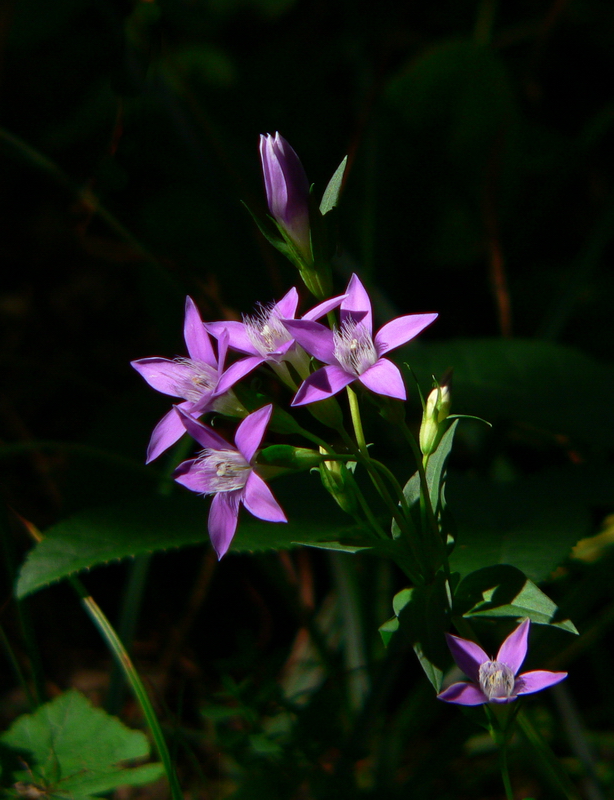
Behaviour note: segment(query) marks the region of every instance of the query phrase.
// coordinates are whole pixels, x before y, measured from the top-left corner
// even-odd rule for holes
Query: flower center
[[[482,664],[479,669],[479,684],[482,691],[487,696],[489,700],[494,699],[509,698],[512,694],[515,683],[515,676],[512,670],[508,666],[501,662],[495,661],[487,661]]]
[[[334,350],[334,356],[342,368],[347,372],[359,376],[376,363],[378,356],[371,334],[361,322],[357,323],[348,318],[342,325],[340,329],[333,332]]]
[[[202,451],[197,460],[198,465],[205,475],[209,488],[208,493],[214,493],[235,491],[244,487],[251,470],[250,465],[239,452],[232,450],[214,450],[207,448]]]
[[[279,348],[293,339],[283,324],[276,311],[274,305],[269,306],[261,305],[253,316],[244,315],[243,319],[249,340],[260,355],[265,358],[278,352]]]
[[[177,396],[194,403],[199,401],[205,394],[212,393],[218,385],[218,373],[215,368],[203,361],[186,358],[177,358],[174,362],[187,367],[186,373],[176,382],[176,392]]]

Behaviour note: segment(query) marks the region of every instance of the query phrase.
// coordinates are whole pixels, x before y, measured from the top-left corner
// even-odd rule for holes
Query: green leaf
[[[140,500],[88,509],[47,529],[43,540],[30,551],[21,569],[16,588],[17,597],[21,598],[70,575],[111,561],[173,548],[208,542],[207,523],[210,501],[185,493],[171,497],[145,497]],[[318,503],[325,497],[320,484],[313,476],[311,488],[305,475],[299,476],[301,489],[297,491],[296,479],[285,478],[277,494],[283,507],[292,508],[289,524],[263,522],[252,517],[242,509],[240,513],[238,530],[230,547],[233,552],[255,552],[273,549],[289,549],[300,544],[355,551],[370,546],[371,540],[359,526],[348,524],[348,518],[331,503],[326,506],[321,519],[313,519],[314,494]]]
[[[454,367],[453,405],[455,413],[476,415],[492,422],[506,420],[526,424],[551,434],[564,435],[602,449],[614,446],[614,426],[608,424],[604,399],[614,395],[614,365],[600,361],[573,348],[542,341],[515,339],[460,339],[436,344],[421,344],[405,354],[403,360],[408,361],[421,383],[430,384],[432,374],[442,374],[450,367]]]
[[[449,657],[445,642],[444,632],[448,629],[446,586],[445,575],[438,573],[434,582],[427,586],[421,586],[403,589],[394,596],[393,601],[394,617],[386,622],[379,628],[384,644],[388,644],[393,634],[400,629],[404,638],[408,640],[415,652],[427,677],[438,693],[441,687],[443,672]]]
[[[518,619],[527,617],[539,624],[554,626],[578,634],[572,621],[559,618],[557,605],[519,570],[511,566],[492,566],[474,572],[464,578],[458,586],[454,596],[454,614],[466,617],[484,617],[488,618],[511,617]]]
[[[455,420],[443,436],[436,451],[430,456],[425,473],[429,493],[433,507],[436,513],[442,499],[443,486],[445,482],[445,466],[453,444],[454,437],[459,420]],[[408,480],[403,490],[409,508],[420,502],[420,478],[417,471]],[[400,530],[397,523],[393,519],[391,531],[395,539],[400,536]]]
[[[323,216],[337,206],[341,189],[344,174],[347,164],[347,156],[345,156],[333,175],[330,180],[324,192],[319,208],[320,211]]]
[[[0,738],[0,742],[18,753],[22,762],[27,765],[27,769],[12,773],[11,780],[41,787],[47,795],[72,800],[87,800],[93,795],[108,792],[120,786],[139,785],[158,779],[164,772],[161,764],[148,764],[130,768],[123,767],[121,762],[147,758],[150,752],[149,742],[142,732],[128,729],[117,719],[94,707],[78,692],[71,690],[40,707],[34,714],[20,716]]]
[[[456,547],[451,556],[451,568],[464,576],[478,569],[496,564],[514,565],[534,581],[542,581],[565,559],[576,542],[590,532],[590,514],[565,483],[560,484],[556,473],[543,473],[524,480],[497,484],[487,481],[455,475],[450,476],[446,488],[447,498],[457,526]]]

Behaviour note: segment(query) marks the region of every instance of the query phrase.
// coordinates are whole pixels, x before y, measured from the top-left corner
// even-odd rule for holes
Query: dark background
[[[11,541],[1,620],[21,648],[9,586],[28,543],[15,512],[43,529],[80,509],[149,492],[168,464],[141,468],[150,430],[168,405],[129,368],[132,358],[183,353],[181,326],[186,292],[196,300],[205,319],[239,318],[258,302],[278,299],[299,280],[294,270],[259,234],[242,202],[265,211],[257,146],[259,133],[279,131],[291,142],[320,194],[345,153],[350,157],[339,217],[341,249],[334,278],[340,291],[354,269],[373,290],[380,322],[395,313],[438,311],[441,316],[422,338],[443,365],[457,368],[460,410],[483,414],[496,423],[492,435],[471,428],[459,441],[456,467],[474,474],[514,477],[587,463],[602,477],[611,460],[613,302],[612,235],[614,228],[614,14],[608,0],[497,3],[283,0],[164,0],[132,3],[107,0],[7,0],[0,8],[0,471]],[[329,562],[318,554],[261,557],[231,556],[215,572],[210,553],[192,550],[155,556],[151,563],[135,648],[168,691],[167,701],[191,732],[226,674],[260,687],[263,700],[248,691],[257,719],[266,717],[279,673],[300,623],[280,600],[284,575],[308,606],[325,598],[332,584]],[[395,797],[409,791],[426,796],[499,796],[495,764],[476,779],[475,762],[456,762],[451,779],[440,778],[437,758],[454,759],[461,738],[476,732],[457,715],[434,729],[445,711],[419,693],[400,718],[396,708],[409,697],[400,670],[423,682],[419,669],[400,655],[372,719],[394,718],[395,767],[370,768],[368,745],[346,734],[343,744],[317,722],[335,698],[336,682],[314,700],[300,736],[286,754],[278,786],[243,741],[211,728],[194,744],[200,759],[217,798],[243,786],[248,796],[324,797],[351,774],[357,796]],[[107,664],[103,649],[66,588],[58,587],[33,598],[33,615],[49,686],[63,688],[92,672],[95,691],[104,696]],[[556,386],[542,361],[515,357],[524,404],[516,416],[504,386],[480,408],[498,354],[479,350],[483,340],[558,345]],[[613,691],[602,684],[600,703],[583,696],[608,783]],[[89,585],[113,618],[118,612],[126,567],[113,565],[91,573]],[[587,501],[593,534],[612,508],[606,491]],[[578,349],[591,366],[579,375],[565,369],[567,346]],[[608,613],[613,599],[606,589],[582,614]],[[245,768],[242,779],[213,755],[224,748]],[[570,566],[554,596],[571,594],[576,576]],[[187,609],[192,585],[205,586],[191,618]],[[356,559],[358,573],[369,587],[375,567]],[[373,631],[389,611],[365,612]],[[8,721],[20,699],[4,699],[3,715]],[[469,365],[479,362],[479,380],[469,381]],[[184,619],[188,626],[177,646],[173,638]],[[527,792],[543,792],[527,772]],[[101,451],[131,462],[105,463]],[[1,668],[7,687],[13,682],[8,663]],[[424,711],[428,707],[426,730],[414,722]],[[415,392],[408,413],[420,419]],[[464,348],[460,366],[454,358],[454,343]]]

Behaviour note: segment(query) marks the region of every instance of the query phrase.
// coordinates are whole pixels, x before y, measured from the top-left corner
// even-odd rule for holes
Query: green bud
[[[331,495],[343,511],[354,516],[359,512],[358,504],[355,495],[353,484],[348,467],[345,463],[337,461],[331,461],[325,460],[320,465],[319,470],[323,486]],[[320,453],[325,455],[326,451],[320,447]]]
[[[323,460],[323,456],[319,453],[313,450],[306,448],[299,448],[288,445],[273,445],[261,450],[258,456],[258,466],[265,466],[276,467],[284,469],[296,471],[305,470],[320,466]]]
[[[421,452],[426,456],[431,455],[435,450],[444,431],[444,423],[449,414],[451,405],[451,396],[449,384],[445,383],[434,387],[428,396],[423,414],[419,437]]]

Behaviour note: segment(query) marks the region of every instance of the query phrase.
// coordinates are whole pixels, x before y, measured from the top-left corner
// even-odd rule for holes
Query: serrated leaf
[[[139,785],[158,779],[163,773],[162,764],[147,764],[132,768],[123,767],[122,762],[148,758],[150,751],[149,742],[142,732],[129,729],[117,719],[96,708],[80,693],[71,690],[40,707],[34,714],[20,716],[0,738],[0,742],[15,751],[27,766],[27,770],[12,773],[11,781],[43,787],[48,795],[82,800],[124,785]]]
[[[207,521],[210,501],[185,493],[171,497],[148,497],[126,503],[111,504],[105,507],[89,509],[57,524],[45,531],[44,539],[31,550],[21,568],[15,592],[20,598],[76,573],[111,561],[173,548],[208,542]],[[339,549],[351,548],[362,549],[369,546],[366,532],[356,525],[348,525],[347,518],[331,502],[321,519],[313,519],[313,497],[304,490],[305,476],[299,476],[303,490],[303,509],[297,499],[292,504],[295,510],[287,524],[262,522],[241,511],[237,533],[232,541],[231,550],[235,552],[256,552],[274,549],[290,549],[300,543],[329,548],[339,541]],[[286,478],[286,494],[294,485],[291,478]],[[314,487],[322,492],[319,482]]]
[[[324,192],[319,208],[320,211],[323,216],[337,206],[342,185],[344,173],[347,165],[347,156],[345,156],[333,175],[330,180]]]
[[[454,614],[466,617],[510,617],[518,619],[527,617],[536,623],[560,628],[577,634],[575,626],[570,620],[559,618],[557,605],[519,570],[511,566],[492,566],[473,572],[462,580],[454,594]]]

